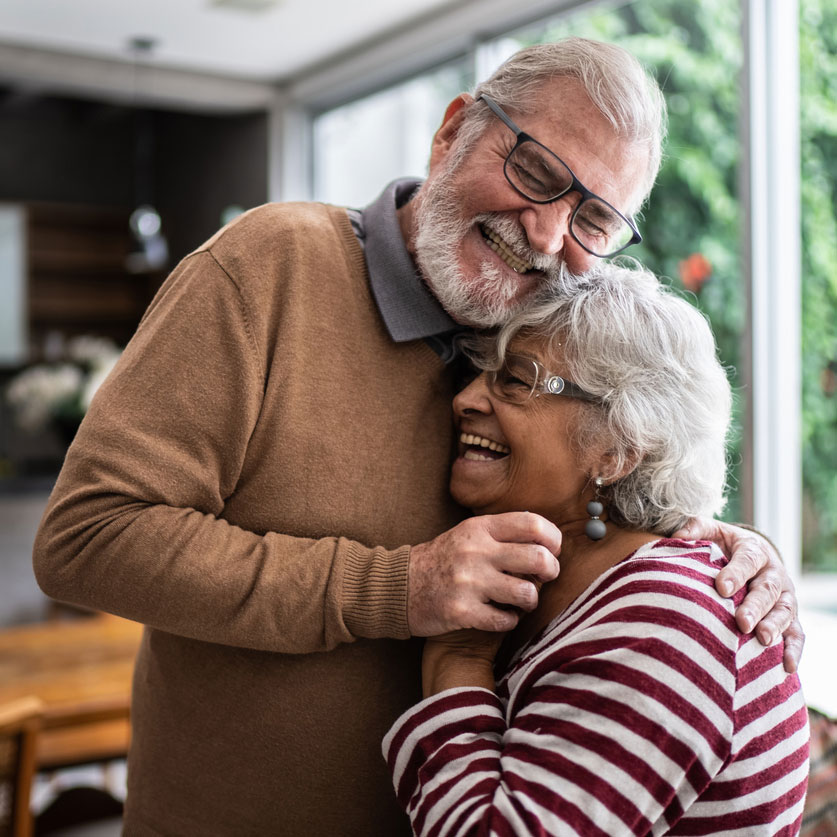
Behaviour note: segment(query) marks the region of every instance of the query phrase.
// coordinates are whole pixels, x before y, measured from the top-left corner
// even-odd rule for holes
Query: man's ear
[[[430,172],[443,163],[453,145],[464,118],[466,106],[474,102],[473,96],[467,93],[462,93],[452,100],[446,109],[442,124],[434,136],[431,149],[429,168]]]

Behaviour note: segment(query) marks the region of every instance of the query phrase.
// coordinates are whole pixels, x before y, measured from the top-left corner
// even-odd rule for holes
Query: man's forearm
[[[408,550],[373,550],[348,540],[296,538],[276,533],[257,535],[195,510],[115,500],[79,499],[59,502],[49,510],[35,544],[34,561],[37,577],[44,591],[54,598],[113,613],[173,633],[206,641],[285,653],[325,651],[361,636],[406,637],[406,567]],[[346,582],[346,577],[374,577],[374,588]],[[363,573],[364,561],[371,571]]]

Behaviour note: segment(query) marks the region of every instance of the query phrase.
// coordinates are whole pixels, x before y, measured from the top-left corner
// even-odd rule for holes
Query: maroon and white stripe
[[[483,689],[453,689],[429,698],[405,713],[385,737],[384,750],[398,798],[419,835],[495,834],[500,835],[729,834],[752,835],[795,834],[799,831],[808,771],[808,717],[797,677],[783,672],[781,643],[765,649],[754,637],[740,635],[733,618],[735,602],[717,596],[713,580],[725,560],[715,545],[660,539],[609,570],[513,659],[495,694]]]

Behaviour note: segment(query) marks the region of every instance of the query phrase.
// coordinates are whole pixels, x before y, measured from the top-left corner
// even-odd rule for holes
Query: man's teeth
[[[510,448],[497,442],[474,434],[462,433],[460,436],[460,440],[463,444],[482,447],[498,453],[505,454],[510,453]]]
[[[501,237],[491,230],[482,225],[481,229],[489,247],[496,253],[517,273],[526,273],[534,267],[530,262],[521,259],[514,254],[508,245]]]

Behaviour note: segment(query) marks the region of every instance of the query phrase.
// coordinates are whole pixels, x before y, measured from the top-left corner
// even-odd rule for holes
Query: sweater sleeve
[[[493,693],[476,689],[451,689],[427,699],[404,714],[385,737],[384,750],[399,801],[410,816],[416,834],[478,835],[499,834],[554,835],[658,834],[672,825],[720,770],[729,755],[735,678],[727,665],[734,655],[700,621],[700,609],[681,602],[689,616],[685,620],[667,607],[618,607],[573,635],[571,643],[542,642],[523,663],[522,685],[513,689],[507,709]]]
[[[338,536],[310,539],[273,532],[257,533],[233,525],[223,518],[224,502],[235,492],[262,404],[265,371],[239,289],[206,250],[185,258],[162,288],[112,374],[97,393],[69,451],[34,543],[34,569],[43,591],[54,598],[113,613],[176,634],[217,643],[289,653],[321,652],[358,637],[406,637],[406,579],[409,548],[378,550]]]

